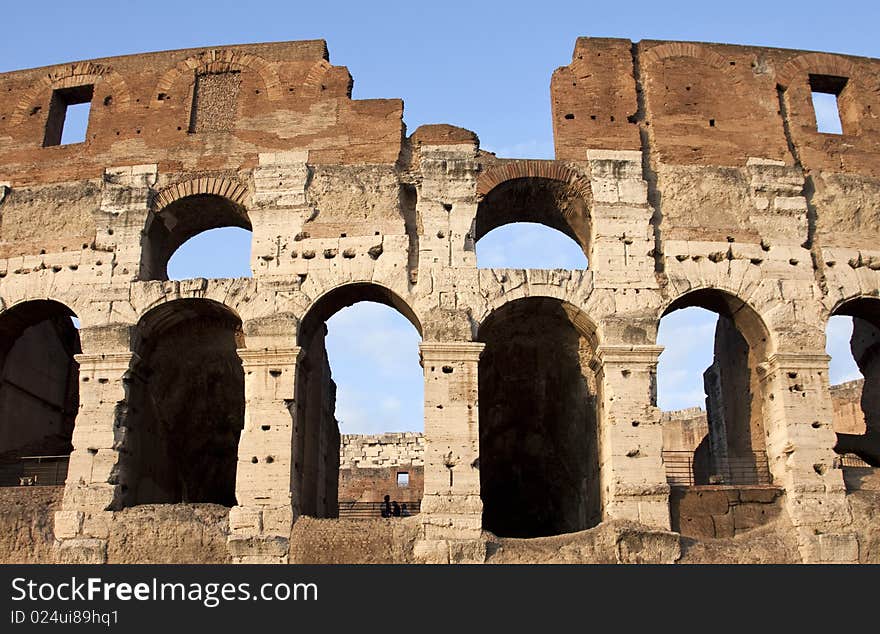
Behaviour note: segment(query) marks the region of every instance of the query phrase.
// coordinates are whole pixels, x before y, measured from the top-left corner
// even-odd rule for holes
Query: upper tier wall
[[[846,55],[718,44],[579,38],[570,64],[555,71],[551,84],[556,155],[559,160],[584,161],[590,149],[643,150],[655,180],[654,206],[663,208],[664,239],[718,239],[691,226],[721,224],[735,240],[756,241],[762,231],[735,214],[739,199],[747,196],[749,184],[746,167],[750,158],[768,160],[803,170],[816,233],[806,237],[825,246],[873,248],[880,229],[880,101],[880,61]],[[837,93],[843,134],[818,133],[810,91]],[[699,192],[687,191],[686,181],[700,181]]]
[[[325,41],[307,41],[189,49],[100,59],[0,74],[0,178],[13,187],[98,178],[107,166],[157,163],[161,173],[236,170],[257,166],[259,152],[307,150],[309,164],[388,164],[397,161],[403,135],[402,100],[351,100],[352,80],[347,68],[330,65]],[[72,101],[84,100],[75,90],[84,86],[93,86],[87,138],[84,143],[43,147],[53,123],[53,91],[73,91]],[[203,78],[201,111],[193,115],[193,95],[198,76]],[[234,85],[226,85],[216,75],[230,72]]]

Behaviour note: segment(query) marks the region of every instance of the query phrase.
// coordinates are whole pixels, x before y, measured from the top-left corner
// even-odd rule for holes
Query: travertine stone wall
[[[703,306],[728,318],[747,343],[752,402],[749,433],[767,458],[804,560],[858,561],[857,514],[834,462],[834,411],[823,341],[829,316],[846,313],[875,328],[880,324],[877,238],[880,233],[880,129],[875,82],[880,61],[831,54],[697,43],[578,39],[571,63],[555,71],[551,85],[556,161],[509,160],[481,150],[475,133],[446,125],[423,126],[407,137],[400,100],[352,100],[349,71],[330,64],[324,41],[183,50],[81,62],[0,74],[0,334],[14,307],[49,299],[67,307],[80,321],[79,393],[69,477],[55,527],[63,559],[105,561],[113,516],[122,509],[133,472],[126,466],[130,428],[135,425],[141,344],[182,320],[213,315],[241,323],[236,344],[244,375],[245,411],[236,460],[236,503],[229,515],[229,550],[234,561],[287,561],[291,523],[302,514],[331,514],[339,451],[321,327],[339,308],[361,300],[380,301],[401,311],[419,332],[425,378],[424,497],[413,554],[422,561],[483,561],[479,386],[482,325],[507,304],[533,297],[557,305],[588,344],[582,360],[595,379],[595,440],[601,520],[636,521],[661,530],[671,527],[661,414],[656,406],[657,330],[661,317],[678,307]],[[476,269],[475,243],[488,229],[525,218],[559,229],[577,241],[591,264],[587,271]],[[251,278],[166,281],[165,264],[171,250],[198,232],[220,226],[252,228]],[[44,146],[57,125],[58,90],[92,95],[86,142]],[[836,90],[844,134],[818,133],[809,89]]]
[[[341,436],[340,447],[340,469],[356,467],[367,468],[405,466],[423,466],[425,441],[424,434],[417,432],[397,432],[374,435],[357,435],[347,434]]]

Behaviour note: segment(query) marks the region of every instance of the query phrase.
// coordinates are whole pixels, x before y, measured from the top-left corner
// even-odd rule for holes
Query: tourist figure
[[[395,517],[400,517],[401,515],[401,508],[398,503],[397,501],[393,501],[392,504],[392,515]]]
[[[390,500],[390,495],[384,495],[384,501],[383,505],[381,509],[381,516],[384,518],[391,518],[392,510]]]
[[[402,517],[408,517],[411,515],[407,507],[407,503],[402,503],[400,509],[400,513]]]

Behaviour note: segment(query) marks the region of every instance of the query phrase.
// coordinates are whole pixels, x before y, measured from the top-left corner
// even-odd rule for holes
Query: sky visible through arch
[[[172,2],[167,0],[99,2],[84,0],[77,2],[11,3],[3,9],[4,34],[0,41],[0,72],[100,57],[181,48],[302,39],[326,39],[332,63],[348,66],[354,78],[354,99],[403,97],[408,133],[425,123],[449,123],[476,131],[483,148],[511,158],[553,158],[549,87],[552,70],[569,62],[576,36],[705,41],[817,50],[880,58],[880,44],[869,26],[878,22],[880,5],[863,1],[777,2],[738,0],[734,3],[680,2],[630,2],[625,5],[584,1],[531,3],[521,2],[390,2],[306,3],[227,0]],[[339,389],[337,414],[343,434],[422,429],[421,370],[418,365],[418,334],[406,319],[385,307],[364,303],[340,312],[329,321],[328,352]],[[661,326],[660,343],[668,348],[661,357],[659,380],[660,406],[665,409],[702,405],[701,375],[710,358],[713,317],[700,310],[682,310],[665,317]],[[544,228],[491,233],[478,244],[479,266],[509,265],[583,268],[583,253]],[[250,249],[241,233],[227,232],[221,241],[203,243],[170,264],[171,277],[228,277],[242,272],[242,250]],[[832,384],[859,376],[847,350],[851,319],[834,318],[828,332]],[[833,126],[834,102],[827,99],[816,104],[821,125]],[[78,125],[72,112],[70,133]]]

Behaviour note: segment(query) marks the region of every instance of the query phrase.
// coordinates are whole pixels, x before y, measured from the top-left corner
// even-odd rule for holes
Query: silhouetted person
[[[392,514],[392,511],[390,499],[390,495],[384,495],[384,502],[381,511],[381,516],[384,518],[390,518]]]
[[[408,509],[407,508],[407,503],[402,503],[400,509],[400,515],[403,517],[408,517],[411,515]]]
[[[392,515],[395,517],[400,517],[401,515],[401,508],[397,502],[393,500],[392,505]]]

